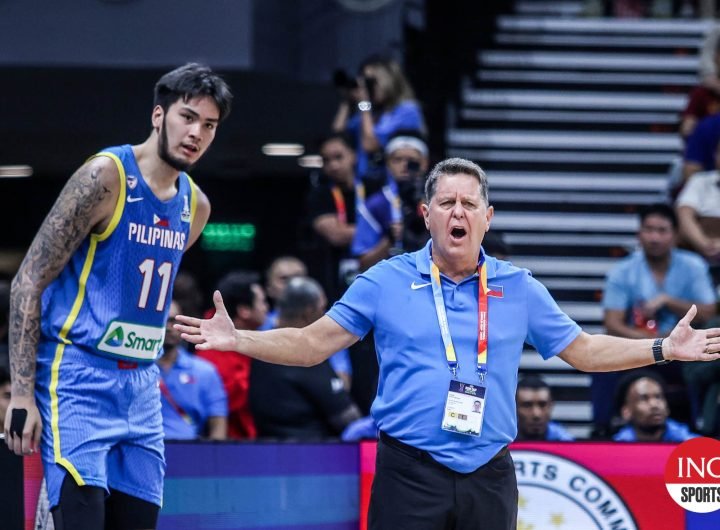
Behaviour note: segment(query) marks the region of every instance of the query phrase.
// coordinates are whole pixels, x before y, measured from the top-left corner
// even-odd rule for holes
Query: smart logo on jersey
[[[665,471],[665,481],[668,492],[675,502],[683,508],[696,513],[708,513],[720,509],[720,441],[711,438],[701,437],[686,441],[673,450],[666,464]]]
[[[97,346],[98,350],[116,356],[147,361],[152,361],[157,358],[163,346],[165,331],[165,327],[158,328],[125,322],[113,321],[108,326]]]
[[[111,332],[109,337],[105,340],[105,344],[111,347],[117,347],[123,344],[124,338],[124,333],[122,327],[118,326],[113,332]]]

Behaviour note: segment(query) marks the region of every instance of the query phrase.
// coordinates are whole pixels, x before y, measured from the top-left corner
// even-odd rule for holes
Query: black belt
[[[427,451],[418,449],[394,438],[382,431],[379,431],[379,438],[382,442],[403,452],[423,462],[430,462],[440,465]],[[505,446],[491,458],[489,462],[490,462],[503,457],[509,452],[508,446]]]

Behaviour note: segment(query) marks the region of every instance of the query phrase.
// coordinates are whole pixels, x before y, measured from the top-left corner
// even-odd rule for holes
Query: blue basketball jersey
[[[153,362],[161,353],[174,280],[185,248],[188,242],[196,203],[196,188],[187,174],[179,173],[177,196],[163,202],[155,196],[141,174],[130,145],[108,148],[94,156],[107,156],[117,164],[121,182],[117,204],[110,224],[102,234],[89,234],[57,278],[43,292],[41,342],[71,345],[87,353],[136,362]]]

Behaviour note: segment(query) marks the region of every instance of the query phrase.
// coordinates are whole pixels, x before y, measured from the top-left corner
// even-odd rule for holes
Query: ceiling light
[[[268,156],[299,156],[304,153],[304,149],[303,145],[295,143],[269,143],[262,146],[262,152]]]
[[[298,158],[298,163],[301,167],[308,168],[323,168],[323,163],[321,155],[306,155]]]
[[[29,177],[33,174],[33,170],[31,166],[27,165],[0,165],[0,178],[12,178]]]

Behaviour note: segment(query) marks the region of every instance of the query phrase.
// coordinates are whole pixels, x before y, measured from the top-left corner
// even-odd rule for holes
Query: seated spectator
[[[0,425],[4,425],[4,422],[11,395],[11,385],[9,372],[0,366]]]
[[[423,199],[424,191],[424,179],[429,163],[427,146],[419,131],[403,131],[398,132],[390,138],[385,149],[387,181],[381,190],[367,198],[364,209],[358,217],[356,233],[352,246],[353,254],[359,257],[361,270],[365,270],[379,261],[402,251],[413,251],[423,247],[429,237],[419,206]]]
[[[188,272],[180,270],[175,279],[173,289],[173,297],[183,309],[185,314],[202,318],[204,309],[203,306],[203,297],[202,292],[194,276]]]
[[[699,121],[692,132],[687,138],[683,162],[682,173],[682,180],[679,186],[679,190],[685,185],[693,174],[704,171],[713,171],[716,167],[716,153],[718,145],[720,142],[720,114],[713,114]]]
[[[705,257],[714,273],[716,284],[720,283],[720,273],[718,269],[720,265],[720,187],[720,172],[716,171],[697,173],[691,177],[678,197],[676,203],[677,214],[680,234],[683,241],[691,248]]]
[[[616,264],[608,274],[603,300],[605,312],[605,325],[609,334],[629,338],[647,338],[667,335],[693,304],[698,305],[698,311],[694,324],[703,324],[715,316],[715,304],[716,298],[706,263],[695,253],[676,248],[678,222],[673,209],[663,203],[645,207],[640,214],[640,229],[638,235],[640,248]]]
[[[266,320],[259,330],[266,330],[275,328],[277,323],[277,310],[275,305],[282,295],[289,280],[295,277],[304,277],[308,275],[307,266],[299,259],[292,256],[282,256],[275,259],[268,268],[266,275],[266,290],[267,296],[273,307],[273,311],[269,311]],[[332,355],[329,360],[333,368],[342,379],[348,390],[351,385],[352,369],[349,352],[346,348]]]
[[[653,372],[646,370],[637,370],[625,374],[618,384],[616,401],[622,418],[626,423],[613,437],[613,441],[636,442],[651,442],[655,441],[672,442],[682,442],[698,436],[690,431],[688,426],[669,418],[670,411],[665,396],[665,389],[664,382],[660,376]]]
[[[672,209],[663,203],[647,206],[640,214],[639,249],[621,260],[608,273],[603,297],[604,321],[608,334],[628,338],[640,338],[663,337],[667,335],[691,306],[696,303],[698,309],[694,325],[702,325],[714,317],[716,296],[706,262],[694,253],[676,248],[677,220]],[[612,418],[612,405],[607,399],[607,395],[612,394],[619,376],[616,372],[592,374],[592,385],[591,389],[596,436],[605,436],[609,431]],[[687,403],[687,394],[681,368],[676,363],[652,368],[659,370],[672,384],[671,403]]]
[[[308,276],[308,271],[306,265],[299,258],[292,256],[280,256],[272,261],[266,272],[266,280],[265,285],[267,300],[271,309],[268,313],[267,318],[259,330],[265,330],[272,329],[276,326],[277,314],[276,304],[290,279],[301,276]]]
[[[342,382],[327,360],[313,367],[287,366],[266,363],[256,360],[253,364],[250,387],[250,402],[259,437],[299,440],[315,440],[338,437],[349,424],[361,417],[360,410],[351,399]],[[321,287],[315,280],[305,277],[291,279],[278,303],[278,327],[305,327],[324,315],[327,301]]]
[[[212,364],[191,354],[182,344],[180,333],[173,326],[176,316],[182,312],[177,300],[173,300],[170,305],[162,355],[156,362],[160,369],[159,384],[161,395],[163,426],[166,439],[181,440],[190,440],[204,438],[215,440],[225,440],[227,435],[227,397],[219,375]]]
[[[244,355],[233,352],[206,350],[196,354],[211,362],[218,370],[228,397],[228,438],[233,439],[254,439],[257,435],[248,400],[251,369],[251,359]],[[260,283],[260,277],[256,273],[244,271],[232,271],[224,276],[218,283],[218,289],[222,292],[229,315],[237,329],[258,330],[266,318],[268,309],[265,295]]]
[[[415,99],[414,93],[399,64],[393,60],[373,56],[363,61],[358,78],[342,87],[341,100],[332,125],[333,131],[340,132],[347,131],[352,135],[357,153],[357,173],[362,177],[373,174],[382,164],[382,153],[391,135],[399,129],[410,129],[424,131],[425,127],[421,110]]]
[[[519,380],[516,393],[517,420],[518,428],[517,441],[530,440],[563,441],[571,441],[575,438],[562,426],[558,423],[551,421],[552,412],[554,407],[554,402],[549,385],[537,376],[526,376]]]
[[[713,77],[715,81],[714,85],[715,89],[708,86],[708,83],[703,83],[695,87],[690,93],[687,105],[681,116],[680,132],[683,138],[687,138],[694,130],[698,122],[703,119],[720,111],[720,83],[717,78],[718,66],[720,63],[720,48],[718,48],[719,42],[716,41],[714,50],[712,56],[712,60],[714,64],[714,72],[706,74]]]

